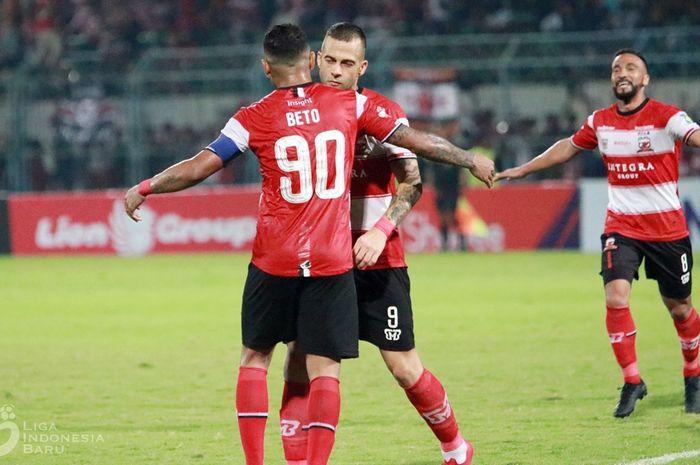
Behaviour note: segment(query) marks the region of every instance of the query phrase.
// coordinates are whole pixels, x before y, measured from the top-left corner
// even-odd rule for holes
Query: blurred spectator
[[[50,0],[36,0],[34,4],[32,21],[30,29],[34,43],[34,47],[32,53],[32,60],[35,65],[47,68],[55,67],[57,64],[62,52],[62,39],[59,32],[55,14],[55,3]]]
[[[18,1],[13,1],[5,0],[2,5],[0,21],[0,68],[12,67],[18,64],[22,61],[24,51],[22,34],[21,29],[21,18]]]
[[[659,2],[648,0],[581,0],[574,2],[558,0],[544,2],[530,1],[525,2],[477,0],[466,2],[459,0],[362,0],[357,2],[309,0],[151,0],[145,2],[138,0],[0,0],[2,7],[0,22],[0,66],[15,66],[23,59],[23,41],[33,44],[33,60],[47,68],[57,65],[60,57],[77,50],[100,51],[104,63],[115,63],[116,70],[136,59],[145,48],[156,46],[184,46],[193,47],[256,42],[271,24],[286,22],[298,23],[305,28],[312,39],[319,40],[328,25],[338,21],[353,21],[365,28],[368,35],[379,33],[387,35],[441,34],[467,32],[517,32],[538,31],[549,32],[656,26],[691,25],[700,23],[700,4],[678,0]]]

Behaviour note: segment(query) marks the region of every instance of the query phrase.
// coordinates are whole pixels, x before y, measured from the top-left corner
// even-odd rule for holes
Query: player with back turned
[[[470,168],[475,175],[491,186],[494,174],[492,164],[433,135],[406,127],[359,94],[310,83],[315,59],[302,30],[294,24],[273,26],[264,37],[263,69],[276,89],[258,102],[239,110],[228,122],[217,139],[193,157],[178,163],[131,188],[125,196],[125,210],[135,221],[140,219],[137,209],[150,194],[180,191],[199,183],[249,148],[259,160],[262,177],[262,190],[252,257],[243,293],[242,312],[242,351],[236,389],[236,403],[239,431],[247,465],[263,465],[264,433],[268,415],[267,372],[276,343],[294,340],[306,354],[305,363],[311,380],[306,425],[309,432],[307,453],[309,465],[326,465],[333,447],[340,409],[339,375],[341,359],[356,357],[358,350],[356,297],[352,274],[351,234],[349,229],[350,177],[353,149],[358,131],[364,131],[383,141],[404,145],[422,156]]]
[[[700,413],[700,367],[698,363],[698,343],[700,339],[700,320],[691,300],[691,272],[693,259],[688,230],[678,191],[680,147],[682,143],[700,148],[700,127],[682,109],[647,97],[645,90],[650,80],[645,58],[636,50],[624,49],[616,53],[612,62],[611,81],[617,102],[609,107],[595,111],[572,137],[558,141],[539,156],[522,165],[497,174],[497,179],[514,179],[567,161],[583,150],[599,149],[608,174],[608,206],[601,246],[602,253],[601,270],[605,290],[606,324],[613,351],[624,377],[624,385],[613,416],[626,417],[632,413],[637,402],[647,394],[647,388],[640,375],[636,357],[635,342],[637,330],[630,311],[631,282],[638,277],[638,270],[644,260],[647,278],[656,280],[662,300],[673,320],[680,342],[684,361],[685,409],[687,413]]]
[[[403,248],[397,227],[421,196],[422,183],[416,156],[408,150],[379,141],[364,133],[357,142],[353,167],[351,215],[356,266],[354,273],[358,299],[360,339],[376,345],[387,367],[411,403],[439,441],[445,465],[468,465],[473,455],[473,447],[460,433],[454,412],[441,382],[422,363],[415,346],[409,276]],[[368,63],[365,57],[366,39],[362,28],[350,23],[337,23],[329,28],[317,57],[321,81],[336,88],[355,89],[395,118],[408,123],[403,109],[388,98],[372,90],[358,87],[358,79],[365,73]],[[306,465],[306,431],[294,426],[305,423],[305,402],[308,396],[308,384],[303,362],[294,344],[290,344],[280,416],[282,441],[288,465]]]

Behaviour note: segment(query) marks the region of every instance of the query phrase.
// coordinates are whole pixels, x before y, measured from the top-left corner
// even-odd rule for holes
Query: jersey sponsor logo
[[[401,333],[401,329],[390,329],[386,328],[388,329],[384,329],[385,338],[389,341],[397,341],[400,339]]]
[[[310,260],[307,260],[299,264],[299,276],[302,277],[310,277],[311,273],[311,269],[312,265]]]
[[[351,172],[352,174],[352,178],[365,178],[367,177],[367,173],[365,169],[363,168],[358,170],[353,168]]]
[[[442,423],[446,421],[450,418],[451,414],[451,407],[448,401],[447,395],[446,397],[445,395],[442,405],[438,408],[434,410],[427,412],[422,413],[422,416],[430,423],[434,425]]]
[[[288,437],[294,436],[299,429],[301,425],[299,421],[293,420],[282,419],[280,422],[281,436]]]
[[[312,99],[313,98],[310,97],[306,98],[302,99],[304,100],[289,100],[287,101],[287,105],[291,107],[302,106],[313,103]]]
[[[640,172],[652,171],[656,169],[651,161],[647,162],[614,163],[607,163],[607,168],[608,172],[616,174],[617,179],[637,179]]]

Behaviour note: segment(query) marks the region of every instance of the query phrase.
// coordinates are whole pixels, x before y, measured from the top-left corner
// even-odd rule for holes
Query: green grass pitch
[[[21,436],[15,450],[0,458],[0,465],[243,464],[234,413],[234,392],[240,346],[240,301],[249,255],[205,255],[157,256],[139,259],[108,257],[0,258],[0,407],[11,404]],[[474,465],[611,465],[700,448],[700,416],[683,413],[682,360],[675,330],[658,296],[654,282],[643,279],[633,285],[632,309],[639,331],[637,340],[640,367],[650,392],[630,418],[620,421],[611,415],[622,379],[610,349],[604,325],[604,300],[597,256],[574,253],[503,253],[409,256],[418,348],[424,362],[444,383],[464,434],[476,445]],[[341,465],[439,465],[438,445],[384,367],[374,347],[362,343],[360,359],[343,362],[341,421],[331,463]],[[266,464],[283,464],[277,424],[284,348],[279,347],[269,373],[270,411],[266,441]],[[0,446],[11,436],[0,421]],[[673,462],[682,465],[700,462],[697,457]]]

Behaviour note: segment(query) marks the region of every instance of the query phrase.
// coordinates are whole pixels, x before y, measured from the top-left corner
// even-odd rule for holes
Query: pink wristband
[[[395,227],[386,217],[382,216],[374,225],[374,227],[380,230],[388,237],[393,233]]]
[[[149,178],[142,181],[138,184],[138,193],[142,196],[148,196],[148,195],[153,193],[151,187],[151,178]]]

